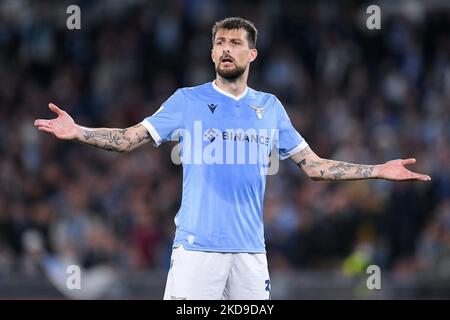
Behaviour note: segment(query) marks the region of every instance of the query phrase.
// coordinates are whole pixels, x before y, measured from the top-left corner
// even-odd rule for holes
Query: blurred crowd
[[[69,257],[87,268],[105,264],[119,270],[168,269],[174,230],[173,219],[180,205],[182,169],[171,161],[170,154],[173,144],[168,143],[158,148],[148,145],[131,153],[116,154],[57,139],[34,129],[33,119],[54,117],[46,107],[51,101],[65,110],[81,125],[92,127],[130,127],[152,114],[179,87],[197,85],[214,79],[214,69],[210,57],[212,23],[227,16],[241,16],[254,22],[259,31],[258,58],[251,66],[249,87],[273,93],[282,101],[294,125],[319,156],[344,161],[369,164],[382,163],[391,159],[415,157],[418,163],[410,169],[433,176],[430,183],[399,183],[377,180],[349,182],[312,182],[289,160],[282,162],[280,173],[268,178],[264,211],[269,264],[272,270],[312,269],[339,270],[349,275],[364,271],[367,264],[375,264],[405,276],[423,273],[450,275],[450,8],[415,2],[381,3],[382,30],[367,30],[366,2],[306,2],[190,0],[166,1],[53,1],[3,0],[0,5],[0,274],[22,273],[35,274],[42,272],[42,259],[48,256]],[[81,9],[81,30],[67,30],[68,4],[78,4]]]

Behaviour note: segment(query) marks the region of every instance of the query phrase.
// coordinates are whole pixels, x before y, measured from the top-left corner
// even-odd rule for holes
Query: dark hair
[[[245,29],[247,32],[247,38],[250,48],[255,48],[257,39],[257,30],[252,22],[248,20],[242,18],[236,17],[230,17],[225,19],[224,19],[215,23],[212,29],[212,40],[214,46],[214,42],[216,34],[219,29],[225,29],[229,30],[238,29]]]

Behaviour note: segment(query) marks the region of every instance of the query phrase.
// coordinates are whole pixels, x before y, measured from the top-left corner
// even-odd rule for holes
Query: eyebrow
[[[239,38],[230,38],[230,41],[237,41],[242,42],[243,40]],[[222,40],[226,40],[226,38],[224,37],[217,37],[215,41]]]

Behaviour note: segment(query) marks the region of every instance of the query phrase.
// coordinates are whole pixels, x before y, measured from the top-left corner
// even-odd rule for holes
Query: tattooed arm
[[[35,120],[35,125],[39,130],[50,133],[60,139],[73,140],[89,145],[109,151],[124,152],[131,151],[144,144],[153,141],[146,128],[140,124],[125,129],[105,128],[88,128],[77,125],[71,117],[64,111],[60,109],[54,104],[49,104],[49,108],[59,116],[55,119],[48,120],[42,119]]]
[[[412,172],[403,166],[415,163],[415,159],[399,159],[389,161],[383,164],[371,165],[356,164],[319,158],[308,146],[306,148],[295,154],[290,158],[313,180],[328,180],[335,181],[369,179],[382,179],[399,181],[406,180],[428,181],[432,179],[429,176]]]
[[[151,135],[143,125],[138,124],[136,125],[125,129],[105,128],[89,128],[78,126],[79,133],[75,139],[76,141],[109,151],[124,152],[129,152],[146,143],[152,141]]]

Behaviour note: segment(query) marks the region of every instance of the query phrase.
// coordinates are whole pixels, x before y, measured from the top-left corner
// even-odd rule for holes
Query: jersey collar
[[[215,80],[213,80],[212,83],[212,87],[217,91],[222,94],[227,96],[237,101],[244,97],[247,93],[248,91],[248,87],[247,85],[243,93],[238,96],[235,96],[228,92],[220,88],[215,84]]]

